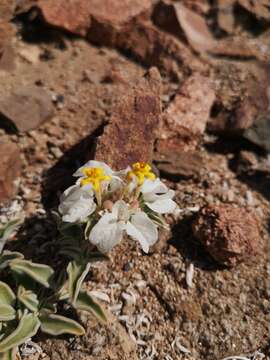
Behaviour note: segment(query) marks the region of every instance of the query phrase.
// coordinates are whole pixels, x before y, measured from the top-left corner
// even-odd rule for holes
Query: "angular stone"
[[[127,25],[122,31],[117,34],[114,45],[117,48],[126,52],[130,52],[134,56],[148,66],[156,66],[160,69],[165,70],[167,75],[173,78],[178,78],[182,79],[183,74],[188,74],[192,71],[201,71],[203,74],[207,69],[207,65],[202,63],[192,52],[188,47],[173,36],[160,30],[151,23],[152,22],[141,20],[135,20]]]
[[[13,14],[15,7],[15,1],[13,0],[1,0],[0,3],[0,18],[1,20],[5,20],[9,21],[13,16]]]
[[[50,25],[62,28],[68,31],[78,35],[84,36],[86,35],[91,23],[90,15],[91,9],[90,5],[91,1],[85,0],[38,0],[38,6],[43,16],[45,21]]]
[[[29,86],[20,89],[14,92],[8,97],[0,102],[0,123],[3,128],[13,129],[15,124],[16,129],[20,131],[26,131],[34,129],[53,116],[54,110],[50,95],[43,89],[39,87]]]
[[[183,178],[197,178],[200,176],[205,165],[204,157],[198,151],[193,152],[173,151],[162,149],[164,150],[162,154],[155,153],[154,158],[157,168],[162,172],[163,176],[174,179]]]
[[[238,3],[242,6],[247,10],[249,11],[258,18],[261,19],[270,21],[270,13],[269,0],[258,0],[254,1],[246,0],[238,0]]]
[[[268,112],[256,120],[256,122],[250,127],[243,132],[243,137],[244,137],[250,141],[266,150],[268,152],[270,152],[270,112]]]
[[[68,31],[85,37],[89,33],[93,41],[98,41],[102,38],[105,42],[107,37],[111,37],[116,30],[120,30],[121,26],[131,20],[132,18],[145,11],[151,6],[152,0],[127,0],[123,1],[119,0],[74,0],[39,0],[38,5],[46,22],[54,26],[60,27]]]
[[[201,137],[205,130],[207,122],[209,118],[210,111],[215,99],[215,93],[212,87],[209,79],[199,74],[195,73],[186,80],[181,87],[173,100],[165,111],[162,117],[157,145],[157,151],[162,153],[166,148],[171,150],[176,149],[188,150],[195,149]]]
[[[167,1],[161,0],[157,5],[153,14],[154,21],[165,30],[175,35],[181,39],[185,36],[187,41],[194,50],[198,52],[205,52],[213,47],[217,43],[210,31],[207,25],[205,18],[194,11],[185,6],[181,3],[168,3]]]
[[[233,33],[235,24],[234,11],[234,7],[236,0],[218,0],[218,14],[217,19],[219,27],[223,30],[230,34]]]
[[[260,63],[256,63],[254,64],[244,65],[234,68],[221,68],[222,73],[224,71],[223,77],[219,79],[220,83],[224,82],[225,75],[228,79],[226,87],[217,95],[223,106],[227,108],[225,111],[219,111],[218,115],[209,120],[208,129],[212,132],[219,134],[234,135],[241,135],[254,124],[255,128],[257,122],[259,123],[266,116],[269,111],[270,101],[270,84],[269,65]],[[232,105],[228,104],[230,97],[233,101]],[[230,77],[228,75],[230,71]]]
[[[10,24],[4,20],[3,21],[0,17],[0,60],[2,56],[6,46],[7,46],[10,44],[11,38],[14,33],[14,27]]]
[[[20,174],[21,170],[22,163],[21,165],[20,153],[19,148],[13,143],[4,142],[0,142],[0,154],[1,158],[0,169],[0,201],[2,202],[7,200],[11,198],[15,195],[16,191],[16,186],[15,181]]]
[[[205,207],[201,210],[193,224],[193,232],[200,242],[204,245],[206,249],[215,260],[220,263],[227,266],[235,266],[237,263],[248,260],[252,256],[253,256],[261,251],[263,244],[260,223],[253,211],[245,208],[237,208],[231,205],[225,204],[221,205],[213,205]]]
[[[205,71],[206,65],[194,56],[188,47],[169,34],[161,31],[152,24],[150,20],[154,1],[152,0],[127,0],[123,1],[119,0],[77,0],[73,1],[59,0],[39,0],[38,5],[43,15],[44,19],[47,23],[64,29],[68,31],[85,37],[94,44],[110,46],[130,53],[148,66],[157,66],[162,69],[166,69],[167,74],[171,75],[175,78],[179,78],[183,72],[188,73],[192,70],[200,70]]]
[[[126,95],[122,97],[113,112],[109,123],[105,128],[103,135],[98,139],[95,157],[97,160],[106,162],[115,170],[122,169],[133,163],[138,161],[151,162],[154,142],[161,112],[160,91],[160,87],[161,81],[159,73],[154,67],[149,72],[146,77],[142,78],[127,91]]]

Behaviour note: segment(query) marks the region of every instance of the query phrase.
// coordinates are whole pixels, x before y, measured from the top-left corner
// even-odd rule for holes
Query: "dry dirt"
[[[258,149],[244,141],[221,139],[205,134],[202,143],[197,150],[202,158],[199,175],[173,178],[160,175],[176,192],[176,198],[181,210],[178,218],[168,217],[171,229],[171,234],[162,234],[160,241],[149,255],[144,255],[134,243],[127,241],[116,247],[110,255],[111,262],[94,266],[86,284],[107,310],[110,321],[108,326],[102,326],[84,314],[80,315],[88,333],[82,338],[69,337],[54,339],[39,335],[34,340],[42,350],[26,358],[30,360],[46,359],[50,360],[79,359],[83,360],[108,359],[220,360],[225,356],[247,354],[259,351],[270,360],[270,251],[268,227],[269,223],[270,179],[264,172],[239,172],[239,153],[244,150],[253,151]],[[15,213],[23,213],[26,220],[14,239],[14,244],[23,245],[25,255],[54,265],[56,229],[49,212],[57,205],[59,193],[69,185],[73,171],[88,158],[95,135],[99,134],[108,120],[113,105],[125,92],[128,85],[143,75],[146,69],[138,62],[112,49],[94,46],[81,39],[72,37],[56,30],[40,29],[35,27],[19,32],[13,40],[16,66],[12,71],[0,71],[0,98],[13,90],[28,85],[37,85],[49,91],[54,100],[55,114],[53,118],[36,129],[25,133],[13,134],[1,130],[0,139],[7,139],[19,145],[23,162],[23,172],[18,180],[19,188],[18,195],[2,207],[0,218],[2,222]],[[231,269],[223,268],[212,260],[192,235],[191,224],[201,205],[226,203],[252,207],[263,224],[265,249],[261,254]],[[163,75],[163,106],[174,96],[178,83]],[[194,264],[193,287],[188,287],[186,283],[186,271]]]

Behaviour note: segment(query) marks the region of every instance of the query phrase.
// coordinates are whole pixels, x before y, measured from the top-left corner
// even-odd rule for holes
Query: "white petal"
[[[143,251],[147,253],[149,250],[149,246],[153,245],[157,240],[158,238],[158,233],[157,228],[155,225],[148,217],[144,212],[138,211],[140,212],[138,212],[132,216],[131,221],[127,223],[126,228],[126,230],[127,234],[136,240],[139,241],[142,247]]]
[[[107,189],[111,192],[114,192],[120,189],[123,185],[123,181],[119,176],[113,175],[112,174],[112,178],[109,183],[109,189]]]
[[[121,241],[123,232],[121,224],[118,223],[114,215],[110,213],[103,215],[96,225],[93,228],[90,233],[89,239],[92,244],[96,245],[98,249],[102,252],[106,253],[110,251],[113,247]]]
[[[113,206],[112,210],[112,214],[117,218],[117,221],[128,221],[129,217],[129,213],[128,206],[123,200],[118,200]]]
[[[92,191],[86,191],[82,189],[79,185],[74,185],[65,190],[60,199],[59,212],[63,215],[62,217],[63,221],[68,222],[75,222],[82,221],[94,211],[96,207],[93,197]]]
[[[160,214],[171,213],[173,213],[177,207],[177,205],[173,200],[169,199],[160,199],[153,202],[146,202],[145,204],[152,210]]]
[[[169,193],[169,191],[166,185],[161,182],[160,179],[157,179],[153,181],[149,180],[146,180],[143,185],[141,191],[143,195],[144,200],[148,202],[151,202],[157,200],[159,197]]]
[[[154,179],[156,180],[151,180],[147,179],[145,180],[142,186],[141,192],[144,193],[154,192],[157,193],[157,192],[162,193],[167,192],[168,189],[166,185],[162,183],[160,179],[158,178]]]
[[[84,176],[83,169],[88,168],[102,168],[104,171],[106,175],[112,175],[113,172],[111,168],[103,162],[95,161],[96,160],[92,160],[90,161],[89,161],[77,170],[73,175],[74,176],[80,176],[78,177]]]

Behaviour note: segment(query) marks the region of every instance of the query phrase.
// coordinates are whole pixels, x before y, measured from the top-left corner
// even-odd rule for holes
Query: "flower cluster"
[[[64,191],[60,199],[59,211],[62,217],[62,221],[68,223],[77,223],[85,225],[85,235],[90,242],[98,248],[100,252],[107,253],[122,240],[124,234],[139,242],[144,252],[148,252],[150,246],[154,244],[158,238],[158,227],[165,224],[161,214],[171,213],[175,211],[177,207],[176,203],[172,200],[174,196],[174,191],[168,189],[166,185],[153,173],[151,167],[146,163],[138,162],[123,170],[116,172],[103,162],[93,161],[89,161],[75,172],[74,176],[78,178],[75,184]]]

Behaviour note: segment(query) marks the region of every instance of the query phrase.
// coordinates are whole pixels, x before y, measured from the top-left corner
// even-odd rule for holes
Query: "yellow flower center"
[[[103,168],[98,167],[96,168],[84,168],[82,171],[85,176],[85,178],[81,179],[80,184],[81,186],[85,186],[86,185],[91,184],[96,192],[99,192],[100,190],[100,184],[104,181],[109,181],[111,178],[111,176],[106,175]]]
[[[132,165],[132,170],[129,171],[127,175],[128,180],[131,181],[135,175],[135,178],[136,176],[139,185],[142,185],[145,179],[146,178],[151,180],[155,180],[156,177],[151,168],[149,164],[142,162],[137,162]]]

